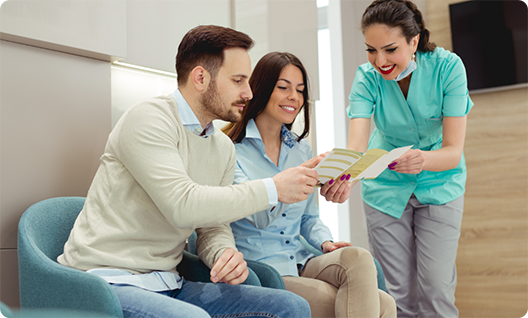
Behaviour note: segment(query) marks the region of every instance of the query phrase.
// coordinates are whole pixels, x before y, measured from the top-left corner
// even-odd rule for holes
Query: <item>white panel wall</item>
[[[195,26],[211,24],[230,27],[230,0],[195,0],[191,1],[185,0],[127,0],[127,53],[125,62],[171,72],[175,72],[175,59],[178,45],[185,34]]]
[[[157,96],[171,94],[176,89],[177,85],[176,77],[165,76],[144,71],[140,71],[129,68],[113,66],[111,70],[112,113],[112,126],[113,128],[124,112],[133,105],[143,100]]]
[[[317,43],[318,19],[316,0],[273,0],[269,2],[269,12],[268,16],[269,26],[269,51],[284,51],[292,53],[298,57],[303,63],[307,70],[310,78],[311,90],[313,100],[319,100],[318,46]]]
[[[256,46],[249,52],[254,66],[262,56],[269,52],[274,51],[290,52],[298,57],[306,68],[310,78],[312,100],[319,100],[317,32],[318,28],[317,6],[315,0],[235,0],[235,26],[237,30],[247,33],[255,40]]]
[[[18,0],[4,2],[0,9],[0,38],[7,40],[100,59],[110,60],[114,57],[126,57],[126,0],[120,0],[105,1],[101,0],[83,0],[79,1],[65,0]]]

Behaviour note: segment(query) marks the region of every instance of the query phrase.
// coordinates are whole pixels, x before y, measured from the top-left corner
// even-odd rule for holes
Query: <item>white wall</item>
[[[231,17],[230,0],[126,0],[127,26],[127,48],[125,61],[132,64],[139,65],[170,72],[175,72],[175,59],[178,45],[185,34],[192,28],[199,25],[206,25],[211,24],[230,27]]]
[[[114,58],[126,56],[126,0],[96,1],[47,0],[43,1],[25,0],[11,0],[3,3],[0,9],[0,39],[12,41],[93,58],[110,60]]]

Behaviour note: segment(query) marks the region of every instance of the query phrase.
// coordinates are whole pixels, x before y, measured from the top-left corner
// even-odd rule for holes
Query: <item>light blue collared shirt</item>
[[[211,122],[203,129],[198,119],[185,99],[179,90],[180,89],[176,89],[172,95],[176,101],[178,108],[178,112],[183,125],[190,131],[199,136],[206,138],[211,135],[215,133],[214,124]]]
[[[175,273],[162,271],[156,271],[145,274],[139,274],[135,275],[125,270],[109,268],[97,268],[86,271],[87,272],[101,277],[109,283],[131,285],[152,291],[163,291],[177,289],[181,288],[182,282],[182,278]]]
[[[300,234],[313,246],[320,250],[322,243],[332,239],[330,231],[322,222],[319,217],[319,211],[315,201],[317,192],[316,190],[307,200],[293,204],[279,203],[274,210],[270,208],[230,224],[232,228],[238,250],[243,253],[246,259],[261,261],[271,265],[277,269],[281,275],[298,276],[297,264],[304,265],[308,259],[314,256],[305,249],[300,240]],[[235,144],[237,159],[237,165],[235,175],[235,183],[241,183],[246,181],[270,177],[286,169],[297,166],[313,157],[312,149],[304,139],[297,143],[297,137],[284,126],[281,131],[282,143],[277,167],[265,153],[265,147],[255,122],[252,118],[248,123],[246,130],[246,137],[239,143]]]

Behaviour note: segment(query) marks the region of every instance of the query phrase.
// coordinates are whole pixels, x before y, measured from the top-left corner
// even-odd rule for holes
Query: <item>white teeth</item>
[[[386,71],[391,70],[389,69],[393,68],[394,65],[390,65],[392,66],[382,67],[380,67],[381,70]]]
[[[281,108],[291,111],[295,111],[295,108],[293,107],[285,106],[281,106]]]

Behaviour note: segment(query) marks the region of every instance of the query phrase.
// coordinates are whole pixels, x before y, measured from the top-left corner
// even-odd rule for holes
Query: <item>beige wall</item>
[[[16,255],[18,221],[23,212],[32,204],[44,199],[57,196],[84,196],[96,171],[110,128],[110,63],[0,40],[0,75],[1,132],[0,235],[0,300],[11,306],[18,306],[18,280]]]
[[[527,313],[528,305],[528,111],[528,87],[495,92],[470,94],[475,104],[468,117],[468,123],[465,150],[468,172],[464,214],[457,258],[458,282],[456,293],[456,304],[460,311],[460,317],[522,317]],[[436,0],[427,0],[427,19],[428,27],[432,34],[431,39],[440,46],[452,51],[448,10],[448,4],[462,1]]]

